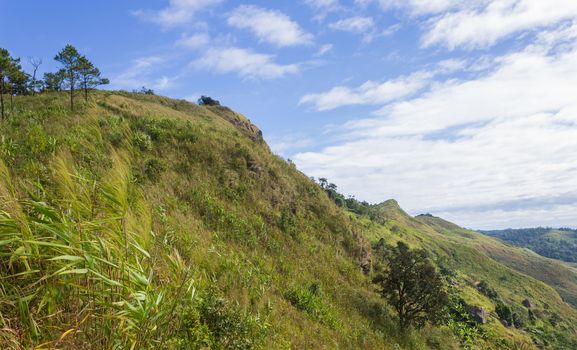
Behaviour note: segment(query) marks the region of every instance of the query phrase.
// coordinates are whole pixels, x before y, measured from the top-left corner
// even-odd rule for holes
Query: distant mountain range
[[[568,228],[560,228],[538,227],[536,228],[512,229],[501,230],[479,231],[481,233],[498,238],[513,245],[530,249],[543,256],[560,260],[572,263],[577,263],[577,230]]]

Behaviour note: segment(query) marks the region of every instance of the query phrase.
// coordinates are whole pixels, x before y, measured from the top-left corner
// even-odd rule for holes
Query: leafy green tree
[[[78,87],[80,78],[79,67],[79,62],[82,57],[74,46],[68,44],[55,56],[55,60],[62,64],[64,72],[64,81],[69,90],[70,96],[70,106],[71,110],[74,110],[74,90]]]
[[[21,65],[15,62],[10,70],[8,76],[10,84],[10,90],[11,110],[13,110],[13,95],[22,95],[27,94],[28,90],[29,75],[22,70]]]
[[[24,74],[23,73],[19,64],[20,59],[12,58],[7,50],[3,48],[0,48],[0,101],[1,119],[3,120],[5,117],[4,94],[9,91],[13,91],[14,82],[18,82],[21,77],[20,73]],[[10,90],[6,89],[10,86]]]
[[[142,86],[140,90],[133,89],[132,92],[135,93],[143,94],[148,95],[155,95],[155,93],[153,89],[147,88],[144,86]]]
[[[108,84],[109,80],[105,78],[101,78],[99,69],[94,66],[85,56],[81,56],[78,61],[78,70],[80,78],[80,85],[84,91],[85,101],[89,100],[88,99],[88,90],[94,88],[99,85]]]
[[[208,96],[204,96],[203,94],[198,100],[198,104],[200,105],[215,106],[219,106],[220,104],[220,102]]]
[[[52,91],[56,91],[57,92],[62,90],[62,88],[65,76],[65,72],[63,68],[57,72],[53,73],[45,73],[44,76],[44,90]]]
[[[380,293],[396,311],[398,315],[400,329],[405,330],[410,326],[423,327],[427,321],[435,323],[441,320],[445,312],[445,308],[448,303],[448,296],[440,275],[433,264],[429,259],[426,251],[421,249],[411,250],[405,243],[399,242],[396,247],[383,246],[381,253],[384,264],[381,272],[373,280],[380,288]]]

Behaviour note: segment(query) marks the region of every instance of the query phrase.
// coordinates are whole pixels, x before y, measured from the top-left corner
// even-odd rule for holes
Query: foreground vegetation
[[[463,348],[493,349],[576,348],[577,311],[559,296],[559,292],[570,302],[575,272],[547,264],[546,260],[430,216],[410,217],[393,200],[375,206],[342,196],[327,182],[315,183],[268,149],[260,131],[243,116],[215,103],[197,104],[141,93],[95,91],[70,109],[69,94],[54,92],[15,97],[0,130],[0,349],[48,348],[143,349],[250,348],[452,349]],[[429,261],[422,265],[437,275],[448,304],[433,322],[415,322],[413,327],[400,323],[396,311],[380,296],[388,293],[372,282],[387,269],[380,253],[404,241],[409,252],[424,252]]]

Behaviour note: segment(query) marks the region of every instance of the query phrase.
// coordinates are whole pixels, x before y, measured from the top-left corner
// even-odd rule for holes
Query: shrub
[[[496,306],[495,310],[501,321],[506,321],[509,326],[514,326],[517,328],[521,328],[523,325],[523,321],[520,316],[511,306],[507,305],[500,301],[499,301]]]
[[[477,285],[477,289],[483,294],[491,299],[495,300],[498,299],[498,294],[496,290],[489,285],[487,281],[483,280]]]
[[[189,329],[188,333],[192,340],[208,345],[213,344],[215,348],[238,349],[250,349],[258,347],[263,343],[267,333],[267,324],[257,316],[244,313],[237,309],[230,306],[224,298],[218,296],[214,290],[209,290],[200,303],[198,313],[190,313],[189,316],[193,316],[198,318],[189,318],[188,323],[193,325],[200,326],[200,329]]]
[[[165,170],[165,166],[158,160],[153,158],[146,161],[145,166],[144,172],[148,179],[152,181],[155,181],[159,179],[161,174]]]
[[[281,211],[280,222],[279,220],[279,225],[282,231],[290,235],[294,239],[298,238],[297,220],[295,216],[290,209],[284,207]]]
[[[152,142],[151,137],[147,134],[143,132],[138,131],[134,134],[133,141],[134,145],[143,151],[147,151],[152,149]]]
[[[220,106],[220,102],[208,96],[204,96],[203,94],[198,100],[198,104],[201,105],[216,106]]]
[[[323,301],[323,294],[319,282],[314,282],[305,287],[296,287],[286,291],[284,295],[285,299],[298,309],[307,313],[314,319],[331,327],[335,327],[337,323],[332,311]]]

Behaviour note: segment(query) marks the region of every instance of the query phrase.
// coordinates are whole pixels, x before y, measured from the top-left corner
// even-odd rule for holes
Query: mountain
[[[327,348],[364,349],[577,349],[577,271],[565,265],[429,215],[411,217],[393,199],[376,205],[355,202],[352,210],[335,190],[318,185],[290,163],[272,153],[258,128],[245,117],[224,106],[201,106],[185,101],[137,93],[92,91],[89,102],[69,111],[65,94],[49,93],[14,97],[14,108],[0,126],[0,348],[126,349],[265,348],[322,349]],[[371,279],[379,258],[372,250],[400,241],[427,250],[445,279],[451,299],[449,318],[441,324],[399,333],[393,310],[380,296]]]
[[[540,227],[536,228],[514,229],[484,231],[479,231],[490,236],[498,238],[513,245],[530,249],[543,256],[571,263],[577,263],[577,231],[569,228],[561,228],[557,229],[549,228]]]

